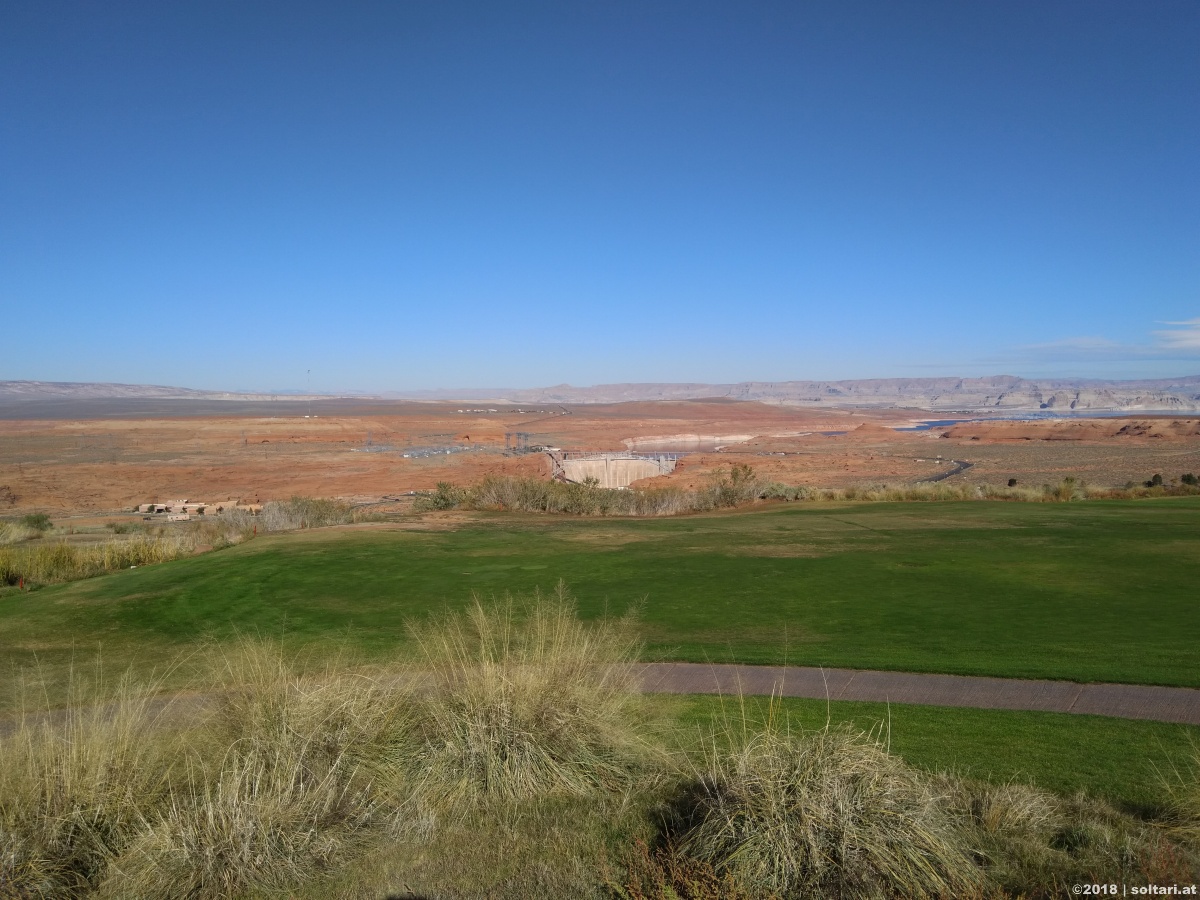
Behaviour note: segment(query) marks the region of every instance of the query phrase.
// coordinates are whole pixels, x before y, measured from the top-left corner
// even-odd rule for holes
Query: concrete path
[[[1028,680],[862,670],[681,663],[651,663],[638,666],[642,691],[649,693],[686,694],[765,695],[819,699],[872,701],[935,706],[1061,712],[1200,725],[1200,689],[1114,684],[1082,684],[1062,681]],[[146,704],[146,713],[164,720],[193,719],[204,714],[217,698],[217,694],[185,694],[150,699]],[[65,709],[33,714],[32,721],[67,722],[72,712]],[[12,734],[20,723],[15,720],[0,720],[0,738]],[[87,709],[106,716],[111,706]]]
[[[641,674],[643,690],[654,693],[734,694],[763,695],[838,700],[853,700],[956,707],[1062,712],[1200,725],[1200,689],[1116,684],[1082,684],[1070,682],[838,669],[680,663],[643,664]]]

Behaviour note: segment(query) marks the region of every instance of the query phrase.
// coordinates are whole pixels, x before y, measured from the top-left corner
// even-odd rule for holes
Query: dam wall
[[[603,488],[627,488],[634,480],[668,474],[674,470],[677,458],[675,454],[640,455],[614,452],[578,455],[564,454],[551,454],[555,477],[572,482],[581,483],[590,478],[596,479]]]

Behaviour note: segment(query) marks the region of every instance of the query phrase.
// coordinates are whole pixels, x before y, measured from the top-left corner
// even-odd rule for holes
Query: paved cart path
[[[1200,725],[1200,689],[1174,687],[1016,679],[864,670],[683,663],[650,663],[638,665],[641,688],[645,693],[776,695],[818,699],[872,701],[921,705],[1074,713]],[[149,699],[146,713],[168,719],[195,718],[213,707],[217,694],[186,694]],[[33,714],[32,721],[67,722],[72,714],[66,709]],[[17,720],[0,720],[0,738],[12,733],[19,724]],[[96,708],[106,715],[112,705]]]
[[[872,701],[941,706],[1076,713],[1200,725],[1200,689],[1173,687],[1015,679],[863,670],[683,663],[654,663],[641,666],[642,690],[653,693],[727,694],[768,695],[822,699]]]

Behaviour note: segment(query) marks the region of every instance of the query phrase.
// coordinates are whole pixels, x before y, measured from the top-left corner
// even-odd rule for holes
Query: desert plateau
[[[963,420],[946,423],[919,409],[816,409],[723,399],[525,406],[506,404],[324,399],[233,403],[230,413],[193,409],[194,400],[155,401],[148,409],[129,402],[92,400],[92,409],[48,410],[25,405],[0,407],[0,428],[0,513],[104,514],[170,498],[264,502],[300,495],[344,499],[357,504],[395,502],[446,481],[466,486],[490,474],[549,478],[554,470],[546,452],[511,452],[518,433],[528,446],[593,451],[679,454],[674,472],[638,482],[635,486],[676,485],[693,488],[734,465],[750,465],[759,475],[788,484],[827,488],[881,484],[915,484],[948,475],[950,482],[1039,485],[1071,476],[1101,488],[1200,471],[1200,416],[1132,412],[1093,418],[998,420],[962,413]]]

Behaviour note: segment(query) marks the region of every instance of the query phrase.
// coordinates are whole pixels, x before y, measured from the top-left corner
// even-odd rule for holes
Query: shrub
[[[349,504],[334,500],[294,496],[286,501],[272,501],[264,504],[258,519],[262,528],[267,531],[279,531],[321,527],[348,523],[352,521],[353,511]]]
[[[741,503],[759,499],[771,486],[757,478],[752,466],[736,464],[727,473],[722,469],[715,470],[710,477],[708,485],[695,493],[695,508],[700,509],[712,509],[736,506]]]
[[[142,523],[119,522],[108,522],[105,527],[113,533],[120,535],[138,533],[143,533],[147,531],[146,527]]]
[[[41,513],[23,515],[20,521],[21,525],[39,532],[44,532],[48,530],[52,527],[52,523],[48,515]]]
[[[827,729],[805,735],[789,735],[770,728],[727,756],[714,756],[708,769],[680,804],[679,850],[713,866],[718,875],[730,872],[742,886],[783,896],[921,897],[960,894],[979,883],[979,872],[930,782],[885,750],[875,738],[847,730]]]
[[[459,813],[485,801],[518,802],[554,795],[581,796],[626,786],[647,748],[637,735],[634,662],[639,648],[628,618],[589,627],[578,620],[567,589],[560,583],[553,596],[485,603],[477,598],[466,613],[411,627],[422,669],[432,670],[432,682],[418,709],[418,742],[408,750],[408,766],[426,803]]]
[[[465,496],[465,492],[448,482],[438,482],[436,491],[432,495],[425,499],[427,508],[438,510],[448,510],[456,508],[461,504]]]
[[[474,486],[458,487],[443,481],[435,492],[419,498],[414,508],[418,511],[461,508],[583,515],[663,516],[708,511],[761,500],[889,502],[999,500],[1023,502],[1059,502],[1097,497],[1106,498],[1144,496],[1148,494],[1093,489],[1069,475],[1056,485],[1045,485],[1040,489],[1021,487],[1011,478],[1007,486],[943,482],[902,485],[866,484],[836,490],[786,485],[759,479],[750,466],[735,465],[730,471],[716,470],[706,485],[696,490],[668,487],[633,490],[603,489],[593,481],[580,484],[507,476],[488,476]],[[1171,492],[1195,492],[1195,488],[1180,486]]]

